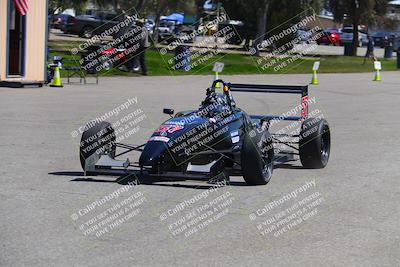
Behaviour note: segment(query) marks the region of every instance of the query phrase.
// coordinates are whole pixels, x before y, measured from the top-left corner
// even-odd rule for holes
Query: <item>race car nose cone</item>
[[[156,141],[151,141],[146,144],[146,145],[139,159],[139,164],[142,166],[153,166],[157,165],[157,164],[166,150],[166,146],[164,142]]]

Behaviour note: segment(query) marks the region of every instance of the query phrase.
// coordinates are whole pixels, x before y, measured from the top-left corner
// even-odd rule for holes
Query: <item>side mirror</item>
[[[171,116],[174,114],[174,109],[164,108],[163,111],[163,113]]]

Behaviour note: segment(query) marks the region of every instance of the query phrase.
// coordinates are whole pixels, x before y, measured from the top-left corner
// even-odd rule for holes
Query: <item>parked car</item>
[[[204,12],[208,14],[215,13],[218,7],[217,3],[215,1],[211,0],[206,0],[203,5],[203,8]]]
[[[351,43],[353,42],[353,27],[344,27],[341,31],[341,36],[340,34],[341,42],[342,44]],[[368,36],[367,32],[362,30],[358,30],[358,46],[368,45]]]
[[[151,18],[146,18],[145,22],[145,26],[147,29],[150,35],[152,35],[154,31],[155,25],[155,23],[153,19]]]
[[[400,34],[399,32],[395,32],[394,34],[393,32],[393,50],[396,51],[400,49]]]
[[[127,17],[120,15],[113,12],[104,11],[100,11],[90,15],[83,15],[77,16],[73,22],[67,26],[67,30],[69,33],[76,34],[82,37],[86,38],[90,38],[97,34],[99,34],[111,28],[116,25],[122,21]]]
[[[309,43],[312,36],[312,34],[309,30],[304,28],[300,28],[300,30],[299,28],[296,34],[296,39],[297,37],[299,41],[305,43],[303,42],[308,43]]]
[[[323,31],[321,31],[321,37],[316,40],[317,44],[320,45],[320,44],[331,45],[331,44],[337,46],[341,44],[341,41],[340,30],[336,29],[326,29]]]
[[[165,41],[168,42],[172,42],[172,41],[174,38],[174,32],[176,27],[176,23],[175,21],[165,20],[161,20],[158,29],[158,40],[161,42]]]
[[[386,42],[388,42],[389,39],[394,39],[395,35],[393,33],[382,31],[378,32],[376,32],[372,35],[374,43],[375,46],[379,46],[382,48],[384,47]]]
[[[68,32],[67,28],[69,23],[70,24],[74,22],[72,21],[76,18],[75,17],[69,14],[57,14],[59,15],[54,15],[51,22],[51,25],[53,28],[62,30],[64,32]]]
[[[232,29],[226,32],[231,33],[232,33],[229,38],[226,38],[226,43],[233,45],[239,45],[243,42],[242,35],[245,30],[244,27],[244,23],[243,21],[233,20],[228,20],[221,22],[219,25],[219,30],[224,31],[222,30],[226,27],[230,27]]]

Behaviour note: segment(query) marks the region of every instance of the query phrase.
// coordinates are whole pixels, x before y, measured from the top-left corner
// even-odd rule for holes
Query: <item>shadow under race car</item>
[[[198,110],[179,112],[175,115],[173,109],[164,109],[164,114],[168,114],[172,117],[164,122],[152,135],[144,145],[129,145],[116,142],[116,138],[113,127],[110,123],[102,121],[89,123],[82,135],[80,150],[80,161],[86,175],[107,174],[127,175],[133,174],[139,177],[176,178],[188,179],[221,177],[221,173],[227,179],[232,175],[242,175],[248,185],[260,185],[268,183],[272,176],[274,165],[292,161],[298,156],[304,168],[324,168],[328,162],[330,151],[330,131],[327,121],[322,118],[308,118],[308,86],[289,86],[238,84],[226,83],[221,80],[216,80],[207,90],[206,97]],[[249,115],[237,106],[230,92],[280,93],[301,94],[301,116],[293,117],[262,115]],[[276,122],[281,120],[297,121],[299,126],[298,134],[274,133],[269,132],[271,122]],[[116,160],[120,156],[133,151],[141,152],[138,162],[132,163],[128,160]],[[276,148],[277,144],[285,146],[286,150]]]

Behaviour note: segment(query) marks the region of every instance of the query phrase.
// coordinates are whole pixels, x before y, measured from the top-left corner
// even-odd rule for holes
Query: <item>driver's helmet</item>
[[[202,102],[201,109],[201,110],[206,111],[207,114],[211,116],[229,110],[229,106],[225,95],[218,93],[212,92],[211,94],[207,95],[206,99]]]

